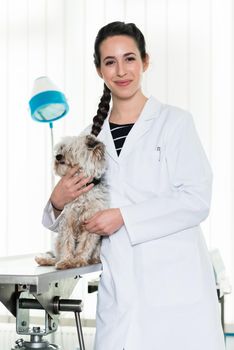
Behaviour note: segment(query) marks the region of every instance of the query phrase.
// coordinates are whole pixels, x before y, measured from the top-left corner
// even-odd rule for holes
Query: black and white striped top
[[[110,121],[110,128],[113,139],[118,156],[119,156],[120,153],[127,136],[134,124],[135,123],[125,124],[119,124],[111,123]]]

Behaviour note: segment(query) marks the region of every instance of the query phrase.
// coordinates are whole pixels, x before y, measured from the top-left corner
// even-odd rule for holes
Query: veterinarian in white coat
[[[87,222],[87,227],[98,230],[103,236],[101,256],[103,271],[99,287],[97,314],[97,329],[95,350],[225,350],[213,272],[204,238],[199,225],[208,215],[210,206],[212,175],[207,159],[199,140],[191,115],[181,109],[163,104],[154,98],[145,98],[141,91],[136,63],[142,60],[142,73],[147,67],[147,56],[142,54],[141,45],[135,37],[136,29],[127,24],[113,23],[98,35],[102,62],[107,58],[108,64],[95,62],[98,70],[112,94],[113,106],[102,126],[98,137],[106,144],[107,162],[107,180],[111,198],[110,209]],[[125,141],[119,156],[117,155],[110,128],[109,121],[118,123],[117,111],[124,115],[126,99],[128,103],[129,118],[124,118],[125,123],[135,122]],[[47,205],[42,222],[50,229],[56,230],[60,216],[55,219],[51,204]],[[54,206],[63,207],[58,188],[51,197]],[[131,87],[135,84],[135,95],[131,94]],[[129,54],[136,61],[130,64]],[[114,71],[109,74],[112,64]],[[132,113],[138,109],[139,113]],[[81,190],[81,185],[76,190]],[[138,51],[141,55],[139,60]]]

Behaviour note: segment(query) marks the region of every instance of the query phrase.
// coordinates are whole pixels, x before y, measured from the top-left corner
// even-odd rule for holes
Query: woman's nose
[[[117,67],[117,74],[119,77],[123,77],[126,73],[126,71],[124,65],[125,64],[119,63]]]

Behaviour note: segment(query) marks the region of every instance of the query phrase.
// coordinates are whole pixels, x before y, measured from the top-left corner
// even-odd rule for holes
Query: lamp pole
[[[49,124],[50,128],[51,144],[51,159],[53,162],[54,153],[53,155],[54,143],[54,137],[53,128],[53,124],[51,121]],[[53,171],[51,171],[51,190],[53,190],[55,185],[55,176]]]

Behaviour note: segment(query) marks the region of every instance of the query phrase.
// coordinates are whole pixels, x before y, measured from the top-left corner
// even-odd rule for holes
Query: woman
[[[143,35],[135,25],[118,22],[113,22],[100,29],[95,42],[94,60],[99,76],[104,80],[104,92],[91,128],[85,131],[91,132],[106,144],[108,169],[107,176],[111,199],[110,209],[99,212],[86,222],[86,228],[91,232],[97,232],[103,236],[101,254],[103,270],[99,287],[96,324],[97,328],[95,346],[95,350],[224,350],[224,344],[217,299],[215,283],[206,245],[199,225],[208,215],[210,203],[212,177],[210,167],[198,137],[190,114],[178,108],[162,104],[153,97],[147,98],[143,93],[141,87],[142,76],[149,63],[149,57],[145,50],[145,43]],[[60,180],[52,193],[44,214],[44,225],[55,231],[64,205],[92,187],[93,185],[83,186],[91,180],[73,175],[78,171],[75,167],[70,173]],[[112,107],[109,113],[109,104],[112,97]]]

